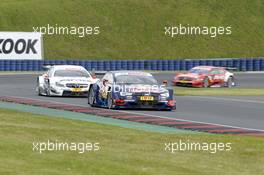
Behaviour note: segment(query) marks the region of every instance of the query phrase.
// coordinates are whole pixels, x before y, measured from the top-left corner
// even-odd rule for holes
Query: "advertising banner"
[[[2,59],[15,60],[42,60],[43,58],[43,54],[42,37],[41,33],[33,32],[0,32],[0,60]]]

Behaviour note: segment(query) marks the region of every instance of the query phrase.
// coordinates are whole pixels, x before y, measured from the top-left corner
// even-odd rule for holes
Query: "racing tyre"
[[[51,97],[51,91],[49,87],[46,91],[47,96],[50,97]]]
[[[204,88],[208,88],[209,86],[209,79],[206,77],[203,82],[203,86]]]
[[[229,88],[233,87],[234,83],[234,78],[233,77],[229,77],[227,81],[226,86]]]
[[[92,88],[90,88],[88,95],[88,103],[90,106],[94,106],[95,98],[95,94]]]
[[[41,91],[40,93],[39,81],[37,81],[36,90],[38,96],[42,96]]]
[[[46,95],[49,97],[53,96],[51,95],[51,91],[50,84],[48,84],[46,91]]]
[[[107,106],[109,109],[113,109],[114,107],[114,105],[111,93],[108,93],[107,100]]]
[[[41,94],[39,86],[36,87],[37,94],[38,96],[42,96],[42,94]]]

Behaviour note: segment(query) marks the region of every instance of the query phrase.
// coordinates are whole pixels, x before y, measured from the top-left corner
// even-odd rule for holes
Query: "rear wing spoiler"
[[[99,75],[105,75],[107,71],[96,71],[95,69],[91,69],[93,70],[89,71],[92,76],[93,76],[96,75],[94,76]]]
[[[93,71],[95,72],[91,71],[90,73],[92,74],[99,75],[105,75],[107,71]]]
[[[51,65],[42,65],[42,69],[46,71],[48,70],[53,66]]]
[[[91,69],[93,70],[89,71],[91,75],[103,75],[108,71],[95,71],[95,69]],[[53,65],[42,65],[42,69],[45,71],[49,70]]]

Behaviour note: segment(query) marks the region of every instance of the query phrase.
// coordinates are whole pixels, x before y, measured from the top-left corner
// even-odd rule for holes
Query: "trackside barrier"
[[[148,70],[167,71],[171,71],[188,70],[195,66],[201,65],[216,66],[236,68],[239,71],[264,71],[264,58],[245,58],[243,59],[204,59],[196,60],[198,59],[192,60],[110,60],[104,61],[90,60],[86,61],[80,60],[0,60],[0,71],[41,71],[43,65],[80,65],[84,67],[88,70],[94,69],[98,71],[119,70]]]

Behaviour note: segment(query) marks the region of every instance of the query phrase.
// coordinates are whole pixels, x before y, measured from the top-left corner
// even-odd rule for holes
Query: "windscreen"
[[[194,68],[196,69],[192,69],[188,72],[192,73],[199,74],[208,74],[209,72],[209,70],[207,69],[202,69]]]
[[[139,75],[120,75],[116,76],[116,83],[119,84],[142,84],[151,85],[158,84],[156,80],[153,76]]]
[[[90,77],[90,76],[87,72],[83,70],[71,69],[66,69],[64,70],[56,70],[54,74],[55,77]]]

